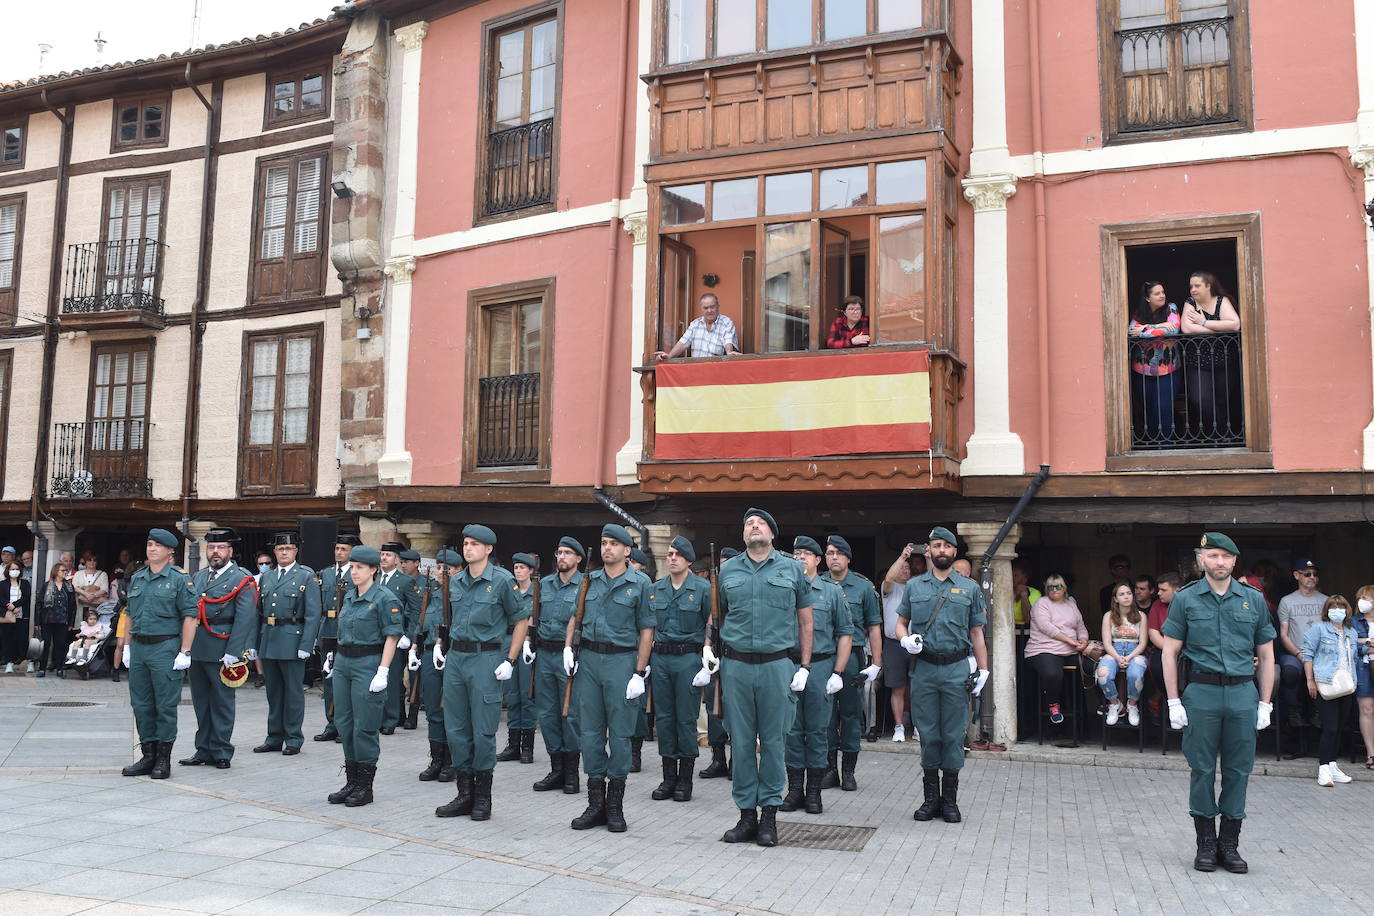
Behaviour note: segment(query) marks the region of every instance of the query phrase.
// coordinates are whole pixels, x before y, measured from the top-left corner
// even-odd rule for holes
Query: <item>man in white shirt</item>
[[[682,336],[669,351],[657,351],[654,355],[655,360],[660,360],[677,358],[689,350],[692,357],[716,357],[739,353],[737,332],[731,318],[721,314],[718,297],[713,293],[707,292],[700,297],[701,316],[691,322]]]

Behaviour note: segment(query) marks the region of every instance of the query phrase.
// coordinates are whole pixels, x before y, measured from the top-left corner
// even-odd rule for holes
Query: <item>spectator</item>
[[[1252,565],[1250,574],[1244,579],[1264,594],[1273,622],[1276,632],[1278,628],[1276,616],[1277,603],[1278,567],[1271,561],[1263,559],[1257,561]]]
[[[1011,569],[1013,589],[1013,607],[1015,622],[1018,626],[1025,626],[1029,621],[1029,616],[1031,609],[1043,596],[1041,592],[1028,584],[1028,579],[1023,564],[1014,561],[1011,565]]]
[[[64,566],[65,572],[65,579],[69,582],[73,579],[76,567],[73,554],[69,551],[65,551],[60,555],[59,562]]]
[[[971,561],[966,558],[957,558],[952,565],[952,569],[956,572],[968,578],[973,578],[973,570]]]
[[[32,576],[33,554],[32,550],[24,550],[21,555],[22,571],[22,578],[32,584]]]
[[[1131,582],[1131,563],[1129,557],[1123,554],[1116,554],[1110,557],[1108,564],[1114,582],[1105,586],[1100,590],[1099,597],[1101,612],[1105,614],[1111,609],[1114,594],[1116,587],[1122,584]]]
[[[267,551],[260,551],[256,554],[255,561],[257,572],[254,576],[255,585],[260,583],[261,577],[271,570],[275,564],[275,557]],[[265,684],[265,677],[262,666],[261,660],[255,657],[252,661],[254,666],[253,683],[255,688],[263,688]]]
[[[18,564],[18,554],[14,547],[10,546],[6,546],[0,549],[0,565],[7,566],[13,564]]]
[[[1177,343],[1164,339],[1180,334],[1180,317],[1177,305],[1168,301],[1164,286],[1156,281],[1148,281],[1142,285],[1140,298],[1129,322],[1128,335],[1139,342],[1131,342],[1133,425],[1136,444],[1167,445],[1174,440],[1174,401],[1175,371],[1178,365]]]
[[[702,294],[699,301],[702,315],[691,322],[680,339],[674,344],[670,351],[655,351],[654,360],[676,359],[689,349],[691,357],[715,357],[739,353],[737,332],[731,318],[721,314],[718,297],[713,293]]]
[[[1299,589],[1281,598],[1278,607],[1280,655],[1279,659],[1281,686],[1288,713],[1289,725],[1301,728],[1298,688],[1304,679],[1301,646],[1309,629],[1321,619],[1327,596],[1318,590],[1319,578],[1315,562],[1305,558],[1297,561],[1293,573]]]
[[[89,608],[84,611],[83,622],[76,637],[69,645],[65,664],[69,666],[89,662],[92,653],[97,645],[108,636],[109,627],[100,621],[95,609]]]
[[[1156,582],[1156,597],[1150,607],[1147,617],[1148,635],[1150,646],[1148,653],[1149,665],[1148,674],[1155,691],[1147,704],[1153,725],[1159,725],[1161,714],[1160,699],[1165,693],[1162,677],[1162,654],[1163,644],[1160,632],[1167,619],[1170,605],[1181,586],[1181,578],[1177,572],[1170,570],[1161,574]]]
[[[1303,638],[1301,650],[1309,694],[1315,701],[1321,724],[1319,752],[1318,786],[1329,787],[1336,783],[1348,783],[1353,780],[1340,769],[1337,759],[1342,737],[1351,713],[1353,692],[1342,696],[1329,698],[1321,696],[1319,684],[1331,685],[1338,672],[1348,673],[1353,681],[1357,659],[1363,660],[1365,647],[1357,644],[1349,621],[1350,605],[1342,595],[1332,595],[1323,603],[1320,620],[1309,628]]]
[[[1239,364],[1239,350],[1235,340],[1226,339],[1219,341],[1195,341],[1184,351],[1184,385],[1192,415],[1198,419],[1200,435],[1209,440],[1237,435],[1242,428],[1239,406],[1240,384],[1236,374]],[[1183,335],[1207,335],[1239,331],[1241,327],[1239,315],[1215,275],[1199,270],[1190,275],[1190,297],[1185,301],[1181,318]]]
[[[1356,594],[1358,613],[1353,620],[1355,636],[1364,649],[1364,663],[1356,666],[1356,693],[1359,716],[1359,724],[1366,751],[1366,769],[1374,770],[1374,585],[1365,585]]]
[[[829,332],[826,347],[832,349],[840,349],[870,346],[871,338],[869,320],[865,313],[863,301],[859,296],[851,295],[844,298],[842,303],[841,314],[834,319]]]
[[[897,611],[901,604],[906,585],[913,577],[911,561],[917,558],[924,560],[923,555],[916,553],[916,545],[908,543],[886,573],[881,587],[883,616],[882,667],[883,685],[889,689],[889,699],[894,723],[893,742],[904,742],[906,737],[905,724],[909,712],[911,655],[902,648],[896,637]]]
[[[42,627],[43,651],[39,660],[37,677],[45,677],[46,670],[54,671],[60,678],[63,674],[62,651],[75,624],[77,601],[75,590],[68,579],[68,569],[60,561],[51,567],[49,579],[43,588],[35,619]]]
[[[0,562],[0,569],[3,582],[0,587],[6,589],[6,599],[0,624],[0,657],[5,663],[5,674],[14,674],[16,664],[22,665],[27,658],[28,639],[27,630],[27,616],[31,592],[31,585],[22,578],[22,571],[19,564],[12,561]],[[13,557],[13,551],[7,548],[9,555]]]
[[[1088,635],[1075,599],[1067,595],[1064,578],[1058,574],[1052,574],[1045,579],[1045,595],[1031,608],[1030,631],[1025,650],[1026,661],[1039,675],[1043,700],[1048,710],[1051,722],[1057,725],[1064,721],[1061,704],[1064,665],[1088,647]]]
[[[1115,726],[1123,709],[1115,680],[1119,670],[1126,670],[1127,696],[1126,708],[1130,725],[1137,727],[1140,723],[1138,704],[1149,664],[1145,656],[1149,643],[1148,638],[1147,612],[1140,609],[1134,586],[1122,583],[1115,588],[1113,608],[1103,616],[1102,626],[1103,656],[1100,660],[1096,675],[1098,685],[1109,704],[1105,721],[1108,726]],[[1147,597],[1153,598],[1153,577],[1140,577],[1149,582]]]
[[[97,568],[97,559],[93,553],[88,552],[82,555],[82,569],[76,573],[72,580],[78,603],[78,612],[83,620],[86,609],[98,609],[109,597],[109,580],[107,574]]]

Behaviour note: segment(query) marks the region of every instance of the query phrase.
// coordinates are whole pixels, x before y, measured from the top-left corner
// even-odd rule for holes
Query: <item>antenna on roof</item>
[[[195,0],[191,28],[190,42],[189,47],[193,49],[199,47],[200,42],[201,24],[201,8],[202,4],[201,0]]]
[[[38,75],[42,76],[45,72],[47,56],[52,49],[54,45],[44,42],[38,44],[39,54]]]
[[[94,41],[96,48],[96,66],[103,65],[103,58],[105,47],[108,42],[103,36],[103,32],[98,31]]]

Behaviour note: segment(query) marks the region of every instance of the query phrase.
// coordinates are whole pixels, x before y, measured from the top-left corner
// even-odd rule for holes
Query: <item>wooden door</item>
[[[658,349],[669,350],[679,340],[693,317],[692,288],[695,250],[690,246],[673,238],[663,237],[660,241],[661,245],[660,264],[660,295]]]

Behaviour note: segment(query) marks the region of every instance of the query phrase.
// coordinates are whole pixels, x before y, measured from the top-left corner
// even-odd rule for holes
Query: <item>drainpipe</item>
[[[647,552],[649,541],[649,533],[646,525],[638,520],[622,507],[609,498],[599,486],[593,489],[593,496],[596,501],[605,507],[629,526],[635,529],[640,534],[640,547]]]
[[[1033,498],[1050,474],[1050,465],[1042,464],[1038,471],[1014,506],[1010,514],[980,560],[979,580],[987,600],[991,600],[992,581],[990,571],[991,562],[1012,527],[1019,519],[1029,501]]]
[[[1030,0],[1028,10],[1029,77],[1032,159],[1034,168],[1033,193],[1035,225],[1036,283],[1036,305],[1040,452],[1042,468],[1048,466],[1051,460],[1050,388],[1048,259],[1047,254],[1047,222],[1044,175],[1043,111],[1041,81],[1040,16],[1040,0]]]

